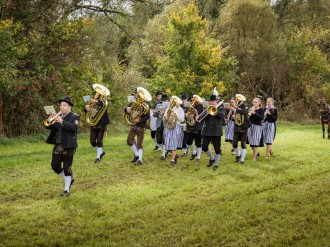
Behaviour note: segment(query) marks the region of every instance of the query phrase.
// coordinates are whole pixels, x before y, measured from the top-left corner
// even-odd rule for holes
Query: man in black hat
[[[182,123],[184,127],[183,130],[183,137],[182,146],[183,152],[181,156],[184,157],[186,157],[188,152],[188,150],[186,142],[187,135],[186,126],[186,118],[184,122],[182,122]],[[186,106],[189,104],[188,99],[188,95],[185,93],[184,92],[181,96],[182,104],[180,106],[184,111],[185,115],[186,114],[189,108],[189,106]]]
[[[223,133],[222,127],[224,122],[224,109],[222,105],[217,106],[217,98],[215,95],[211,95],[209,99],[209,107],[217,107],[214,115],[206,112],[198,116],[199,120],[203,119],[203,123],[202,134],[203,138],[202,145],[202,150],[208,155],[210,159],[207,167],[211,167],[214,163],[213,169],[216,170],[219,164],[221,155],[221,137]],[[215,155],[212,154],[208,147],[211,142],[214,148]]]
[[[77,142],[77,133],[79,126],[80,116],[76,114],[71,111],[73,104],[70,97],[66,96],[65,98],[59,100],[60,108],[60,114],[53,115],[54,123],[47,127],[50,131],[50,134],[47,139],[46,143],[54,145],[51,164],[53,170],[60,176],[64,179],[64,190],[61,196],[70,196],[69,190],[74,181],[72,174],[72,166],[73,158],[76,148],[78,147]]]

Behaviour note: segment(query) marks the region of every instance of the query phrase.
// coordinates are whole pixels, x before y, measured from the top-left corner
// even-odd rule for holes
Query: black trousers
[[[90,130],[90,142],[93,147],[103,147],[103,139],[104,133],[106,129],[106,125],[103,125],[99,126],[92,126]]]
[[[234,134],[233,141],[232,146],[233,144],[233,148],[237,148],[238,147],[238,143],[240,140],[241,144],[241,148],[244,149],[246,149],[247,133],[247,129],[246,129],[239,131],[235,131]]]
[[[71,169],[73,161],[73,157],[75,152],[75,148],[65,149],[64,149],[59,145],[55,145],[53,149],[51,165],[52,169],[58,174],[60,174],[63,170],[66,177],[67,176],[72,176],[72,169]],[[62,168],[62,164],[63,162],[63,166]]]
[[[193,141],[195,141],[195,145],[199,148],[202,147],[202,136],[201,131],[188,130],[186,135],[187,135],[186,140],[186,144],[189,146],[193,144]]]
[[[186,149],[187,147],[187,142],[186,144],[187,140],[187,131],[184,131],[183,133],[184,135],[183,136],[182,149]]]
[[[163,126],[159,126],[161,127],[157,128],[156,135],[157,144],[164,144],[164,136],[163,131],[164,133],[164,128]]]
[[[211,142],[213,146],[216,154],[221,154],[221,136],[203,136],[202,149],[205,153],[206,152],[209,150],[209,145]]]

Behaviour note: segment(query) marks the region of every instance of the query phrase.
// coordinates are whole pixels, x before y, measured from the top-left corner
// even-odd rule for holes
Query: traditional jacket
[[[203,123],[202,130],[202,136],[221,136],[223,135],[223,131],[222,127],[225,120],[224,119],[224,110],[222,106],[219,106],[217,109],[218,111],[216,115],[212,116],[209,114],[206,116],[202,122]]]
[[[78,147],[77,140],[77,134],[79,126],[80,118],[81,117],[71,111],[63,117],[63,121],[62,124],[61,124],[57,122],[53,124],[46,128],[50,129],[50,134],[47,138],[46,143],[51,144],[55,144],[53,145],[59,144],[64,148],[76,148]]]

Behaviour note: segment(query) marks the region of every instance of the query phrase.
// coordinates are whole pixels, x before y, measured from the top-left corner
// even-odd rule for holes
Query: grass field
[[[44,143],[46,136],[35,138],[0,139],[0,246],[289,246],[330,246],[330,140],[322,139],[321,127],[317,125],[297,125],[279,124],[273,149],[274,155],[268,159],[265,158],[265,148],[260,149],[261,156],[256,162],[252,161],[252,150],[248,149],[245,165],[235,163],[228,144],[222,141],[224,154],[221,158],[219,170],[215,171],[206,167],[208,159],[204,153],[200,162],[189,162],[189,157],[179,159],[175,168],[168,168],[169,160],[160,161],[160,151],[152,151],[154,146],[148,131],[144,143],[144,164],[140,167],[136,167],[130,163],[132,152],[126,144],[126,133],[112,133],[110,125],[109,137],[105,142],[106,154],[99,165],[94,164],[95,151],[89,144],[88,133],[79,133],[79,145],[74,160],[73,168],[76,182],[71,189],[71,196],[64,198],[59,196],[63,189],[63,180],[51,170],[50,163],[52,146]]]

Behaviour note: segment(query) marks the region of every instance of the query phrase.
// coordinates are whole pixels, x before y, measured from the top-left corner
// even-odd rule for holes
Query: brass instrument
[[[244,124],[244,115],[240,114],[235,111],[234,115],[233,116],[234,121],[236,125],[240,126]],[[235,97],[237,101],[237,105],[234,107],[237,109],[239,104],[242,102],[246,101],[246,99],[244,95],[240,94],[236,94]]]
[[[195,107],[198,103],[202,103],[203,101],[203,100],[200,96],[196,95],[193,95],[193,101],[190,107],[187,112],[188,116],[187,120],[187,124],[190,126],[195,126],[197,122],[196,119],[196,115],[198,115],[198,113]]]
[[[86,114],[86,122],[91,126],[96,126],[106,111],[108,107],[108,102],[106,98],[106,97],[110,95],[110,91],[104,86],[100,84],[93,84],[93,88],[96,92],[94,98],[103,102],[103,105],[101,106],[95,103],[91,103],[90,105],[90,109]]]
[[[172,96],[172,102],[170,106],[167,111],[167,115],[166,126],[169,130],[173,130],[176,126],[177,122],[178,119],[176,114],[173,112],[173,108],[178,105],[182,104],[182,100],[178,97],[176,96]]]
[[[144,101],[150,101],[152,100],[152,96],[151,95],[147,90],[142,87],[138,87],[137,90],[137,96],[135,100],[130,107],[131,107],[131,112],[129,113],[125,112],[124,117],[127,123],[131,126],[138,124],[133,120],[135,120],[141,118],[141,116],[148,113],[149,111],[149,105]]]
[[[44,124],[47,128],[48,127],[53,124],[55,123],[55,119],[63,113],[61,111],[56,114],[56,115],[45,120],[44,119]]]
[[[196,121],[199,122],[203,121],[204,120],[206,116],[211,115],[211,116],[215,116],[218,112],[217,108],[221,105],[223,104],[224,100],[220,101],[216,106],[211,105],[206,108],[199,116],[198,114]]]

